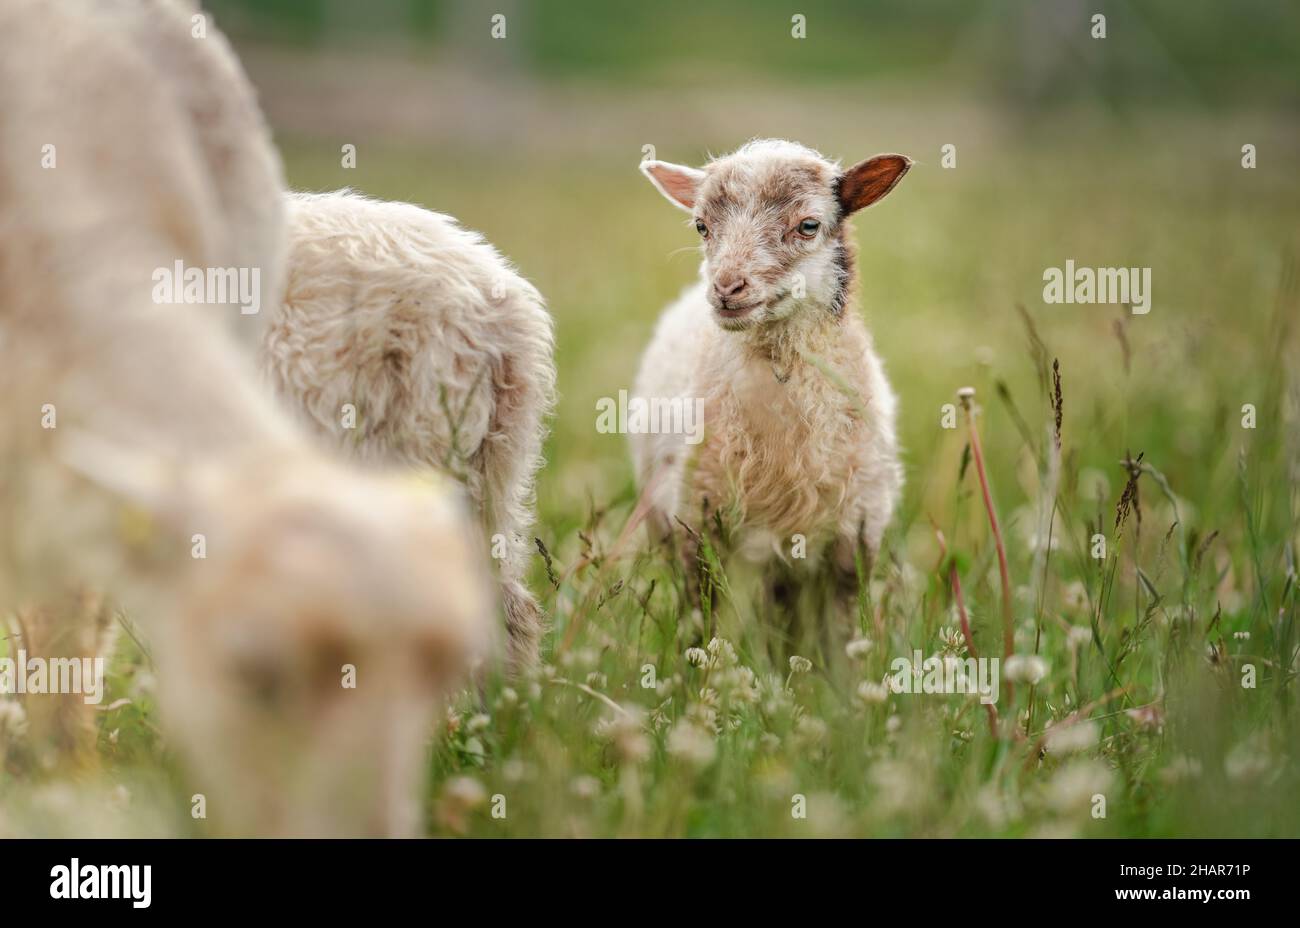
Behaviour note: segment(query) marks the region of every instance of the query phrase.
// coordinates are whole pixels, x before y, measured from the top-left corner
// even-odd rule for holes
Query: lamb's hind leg
[[[540,606],[526,584],[526,576],[533,550],[530,533],[534,515],[534,478],[540,466],[545,416],[553,404],[554,376],[550,323],[538,304],[537,310],[516,315],[517,327],[512,333],[518,341],[492,370],[493,410],[489,432],[475,461],[481,488],[483,523],[495,550],[498,542],[504,541],[504,556],[497,561],[508,638],[507,657],[510,673],[517,673],[537,664],[545,620]]]

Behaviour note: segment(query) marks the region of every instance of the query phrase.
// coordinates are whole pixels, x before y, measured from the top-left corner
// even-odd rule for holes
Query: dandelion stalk
[[[949,564],[949,579],[958,611],[960,623],[967,650],[971,658],[978,661],[978,655],[972,637],[968,615],[965,606],[958,572],[955,560]],[[991,735],[996,739],[998,736],[997,711],[991,703],[984,703],[987,713]]]
[[[1053,413],[1052,444],[1048,451],[1046,479],[1049,490],[1044,494],[1049,501],[1048,523],[1041,581],[1037,603],[1034,654],[1040,654],[1042,623],[1049,574],[1058,492],[1061,455],[1061,431],[1063,419],[1063,403],[1059,359],[1054,358],[1052,368],[1053,390],[1049,397]],[[1028,709],[1024,731],[1027,737],[1032,727],[1035,705],[1034,701],[1036,685],[1031,682],[1028,699]]]
[[[1004,659],[1012,654],[1014,646],[1010,580],[1005,548],[986,473],[979,435],[975,420],[973,397],[975,392],[973,388],[967,387],[958,391],[958,396],[967,415],[969,424],[969,442],[998,557],[1002,596]],[[1008,684],[1008,696],[1012,694]]]

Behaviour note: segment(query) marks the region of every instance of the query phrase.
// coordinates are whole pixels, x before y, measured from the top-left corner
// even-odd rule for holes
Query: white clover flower
[[[727,690],[729,698],[733,702],[748,704],[756,703],[760,696],[757,679],[754,673],[750,668],[743,666],[737,666],[727,671],[718,679],[719,685]]]
[[[789,666],[792,673],[797,674],[801,674],[811,672],[813,665],[809,659],[796,655],[792,655],[789,659]]]
[[[516,783],[531,779],[535,771],[529,763],[517,758],[511,758],[504,763],[501,768],[503,778],[509,782]]]
[[[1197,759],[1184,756],[1177,756],[1160,773],[1161,781],[1171,785],[1187,779],[1200,778],[1202,771],[1202,765]]]
[[[582,775],[573,779],[570,784],[570,790],[573,795],[581,799],[590,800],[600,796],[601,785],[599,780],[592,776]]]
[[[487,714],[479,713],[470,717],[465,726],[466,732],[470,734],[481,732],[489,727],[491,720]]]
[[[703,648],[694,647],[687,649],[684,656],[688,664],[699,667],[705,666],[709,660],[707,652]]]
[[[1045,794],[1046,803],[1056,811],[1064,813],[1082,813],[1089,809],[1092,796],[1099,793],[1104,794],[1111,784],[1113,778],[1110,769],[1104,764],[1098,761],[1085,760],[1072,762],[1060,768],[1048,783]]]
[[[516,704],[519,698],[517,691],[511,687],[506,686],[502,689],[499,695],[499,704],[508,706]]]
[[[941,651],[947,654],[959,656],[966,651],[966,645],[962,631],[957,627],[945,627],[940,629],[939,636],[941,643]]]
[[[1238,631],[1234,633],[1234,639],[1239,640],[1246,641],[1250,640],[1251,634],[1249,631]]]
[[[1006,680],[1013,682],[1020,682],[1034,685],[1041,681],[1047,674],[1048,666],[1045,660],[1038,655],[1024,654],[1014,654],[1003,663],[1003,673]]]
[[[1093,637],[1091,628],[1087,626],[1071,626],[1067,636],[1067,645],[1072,651],[1091,643]]]
[[[731,666],[738,663],[738,658],[733,646],[726,638],[714,637],[708,643],[707,650],[712,659],[712,664],[724,666]]]
[[[845,648],[846,655],[851,659],[859,659],[866,656],[872,649],[874,645],[870,639],[863,637],[858,637],[848,642]]]
[[[808,744],[815,744],[824,741],[829,731],[827,724],[820,718],[809,716],[800,719],[796,726],[796,735],[804,742]]]
[[[857,687],[857,695],[864,703],[873,704],[879,704],[885,702],[890,692],[890,688],[883,683],[877,683],[870,681],[864,681]]]
[[[1224,761],[1224,769],[1229,779],[1235,782],[1244,784],[1263,779],[1273,768],[1272,761],[1266,750],[1262,749],[1257,741],[1248,741],[1237,745],[1230,750]]]
[[[1003,795],[993,786],[986,786],[980,790],[975,799],[975,806],[986,822],[994,828],[999,829],[1003,827],[1010,821],[1014,821],[1020,817],[1022,810],[1018,802],[1012,797]]]
[[[867,774],[875,789],[874,805],[878,814],[889,816],[915,808],[927,799],[926,771],[907,761],[893,758],[882,760],[873,765]]]
[[[1095,746],[1099,740],[1100,730],[1096,723],[1091,721],[1080,721],[1071,724],[1055,725],[1048,730],[1045,736],[1045,747],[1049,753],[1062,754],[1086,750]]]
[[[557,670],[555,666],[551,664],[544,663],[539,665],[532,674],[537,680],[546,681],[555,679],[557,675]]]
[[[1164,712],[1161,706],[1155,703],[1148,705],[1125,710],[1126,714],[1135,724],[1138,728],[1150,731],[1158,731],[1163,728],[1164,718]]]
[[[668,753],[696,767],[703,768],[712,763],[716,755],[716,745],[712,734],[693,722],[684,719],[678,721],[669,732],[666,743]]]
[[[1065,606],[1073,610],[1082,610],[1088,604],[1088,595],[1086,586],[1080,581],[1076,580],[1068,584],[1062,592],[1062,600]]]
[[[484,804],[488,797],[486,788],[476,779],[466,776],[459,776],[448,780],[443,789],[443,796],[449,802],[462,809],[470,809],[478,807]]]
[[[633,763],[641,763],[649,757],[651,752],[651,743],[645,732],[646,714],[644,709],[634,704],[621,704],[620,710],[604,717],[596,723],[595,730],[597,737],[610,741],[622,761]]]
[[[886,722],[886,732],[889,734],[896,734],[900,729],[902,724],[900,716],[893,714],[895,715],[890,715]]]

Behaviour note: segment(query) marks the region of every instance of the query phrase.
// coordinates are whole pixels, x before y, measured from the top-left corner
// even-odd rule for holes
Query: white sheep
[[[252,261],[273,293],[282,279],[283,221],[279,205],[244,210],[234,184],[261,193],[279,185],[278,161],[242,79],[208,84],[215,109],[190,107],[188,56],[229,53],[208,38],[166,44],[159,20],[144,29],[125,0],[7,0],[0,8],[0,481],[0,586],[8,607],[57,603],[84,581],[105,590],[142,621],[157,661],[163,720],[204,786],[206,814],[229,832],[260,834],[390,834],[416,831],[426,747],[441,699],[491,647],[490,592],[480,577],[475,530],[450,483],[355,471],[316,450],[264,388],[220,317],[240,312],[235,306],[156,300],[156,272],[180,260],[188,267],[219,268]],[[214,157],[202,125],[217,110],[247,119],[229,157]],[[242,180],[221,174],[234,163],[251,174]]]
[[[371,463],[450,472],[467,484],[499,571],[511,666],[518,671],[537,661],[542,613],[524,581],[530,555],[535,475],[540,465],[545,416],[554,402],[553,323],[538,292],[481,236],[460,227],[453,218],[406,203],[386,202],[344,192],[290,195],[288,276],[285,297],[270,321],[261,360],[277,391],[312,428],[351,457]]]
[[[855,277],[850,215],[882,198],[907,172],[911,161],[899,155],[879,155],[844,171],[812,150],[784,140],[757,140],[698,169],[655,161],[644,162],[641,170],[672,203],[691,213],[703,247],[702,278],[666,310],[644,355],[634,393],[644,401],[703,401],[704,440],[692,446],[681,433],[631,435],[636,473],[650,500],[653,524],[666,535],[679,519],[698,534],[720,511],[745,559],[798,570],[829,563],[844,593],[856,589],[856,554],[874,557],[901,490],[902,476],[895,431],[895,401],[865,325],[851,305]],[[689,578],[695,581],[698,539],[688,534],[685,550]]]

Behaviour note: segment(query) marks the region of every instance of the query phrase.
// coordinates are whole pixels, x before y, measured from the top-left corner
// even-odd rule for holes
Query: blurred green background
[[[857,222],[862,251],[862,306],[901,394],[913,509],[923,505],[940,406],[964,383],[1034,386],[1016,303],[1023,304],[1065,365],[1075,425],[1110,429],[1111,445],[1078,449],[1085,461],[1112,473],[1118,451],[1162,444],[1167,471],[1194,484],[1221,447],[1228,414],[1252,397],[1224,392],[1218,374],[1195,376],[1208,363],[1237,386],[1269,351],[1279,283],[1295,242],[1300,158],[1300,4],[904,2],[903,3],[529,2],[476,3],[219,0],[209,5],[250,71],[283,152],[290,184],[303,189],[353,188],[451,213],[498,245],[545,294],[558,323],[561,404],[541,489],[543,509],[563,525],[583,500],[630,492],[623,441],[594,431],[595,400],[628,387],[657,312],[695,275],[694,235],[635,170],[649,145],[661,159],[698,163],[756,136],[788,136],[849,163],[885,149],[907,153],[919,163],[896,193]],[[1069,259],[1082,266],[1152,266],[1154,310],[1138,317],[1112,306],[1044,306],[1041,272]],[[1256,145],[1259,168],[1241,168],[1241,146]],[[340,166],[344,144],[358,148],[355,170]],[[941,147],[955,145],[956,168],[941,168]],[[1107,16],[1105,39],[1091,36],[1096,11]],[[792,38],[794,14],[805,16],[806,39]],[[491,35],[496,12],[505,16],[505,38]]]

